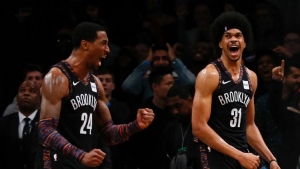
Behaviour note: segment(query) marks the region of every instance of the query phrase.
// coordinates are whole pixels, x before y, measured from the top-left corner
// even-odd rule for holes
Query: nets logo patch
[[[249,85],[248,81],[244,81],[243,79],[243,85],[244,89],[245,89],[249,90],[250,88],[249,89]]]
[[[97,92],[96,84],[92,82],[90,82],[92,91],[95,92]]]

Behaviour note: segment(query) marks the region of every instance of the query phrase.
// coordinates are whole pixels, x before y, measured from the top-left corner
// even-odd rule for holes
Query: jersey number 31
[[[241,107],[240,109],[234,108],[231,110],[231,114],[233,119],[231,120],[230,121],[230,126],[233,127],[240,127],[242,113],[241,112]]]

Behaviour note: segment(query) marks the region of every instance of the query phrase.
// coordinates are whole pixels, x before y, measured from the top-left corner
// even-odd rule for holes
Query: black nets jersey
[[[213,61],[212,63],[219,73],[219,83],[218,87],[214,92],[212,98],[211,115],[208,123],[211,128],[215,131],[229,144],[236,148],[247,148],[246,133],[246,113],[247,107],[251,99],[253,94],[252,89],[251,82],[245,66],[241,65],[240,70],[240,78],[236,81],[233,80],[230,73],[227,70],[220,59]]]
[[[57,129],[68,141],[77,147],[87,152],[93,149],[95,147],[90,143],[93,143],[95,138],[95,132],[97,135],[97,131],[93,123],[92,115],[96,108],[97,104],[98,95],[99,95],[94,77],[90,72],[89,75],[89,79],[87,83],[80,81],[67,62],[60,62],[54,66],[59,68],[67,77],[69,81],[69,95],[62,101],[61,110],[59,121]]]
[[[92,117],[97,105],[97,99],[99,96],[98,88],[95,80],[93,75],[89,72],[89,80],[85,82],[80,81],[76,74],[67,62],[63,61],[53,66],[59,68],[68,79],[69,83],[69,92],[68,96],[64,98],[61,105],[61,110],[57,130],[60,134],[72,144],[78,148],[88,152],[97,147],[98,133]],[[77,160],[73,158],[64,156],[59,152],[45,148],[38,153],[43,159],[37,162],[36,168],[67,169],[85,169],[90,168],[85,166]]]

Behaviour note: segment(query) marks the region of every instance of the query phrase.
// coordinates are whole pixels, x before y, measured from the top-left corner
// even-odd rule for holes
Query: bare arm
[[[219,82],[219,75],[217,71],[213,65],[209,65],[201,71],[198,75],[196,79],[196,87],[193,105],[192,112],[192,122],[193,134],[197,137],[203,142],[209,146],[214,149],[235,159],[239,159],[243,153],[225,142],[211,127],[207,124],[211,114],[212,95],[214,91],[217,87]]]
[[[41,88],[41,93],[42,99],[40,111],[39,133],[39,137],[41,138],[43,146],[59,151],[63,154],[74,158],[81,161],[82,157],[84,156],[85,152],[72,145],[61,135],[57,132],[56,128],[59,120],[61,107],[62,98],[68,94],[68,88],[69,82],[65,75],[57,68],[52,68],[48,74],[44,78],[43,84]]]
[[[257,78],[255,73],[249,70],[248,70],[252,85],[253,95],[251,100],[247,108],[246,126],[247,138],[248,142],[251,146],[253,148],[267,161],[269,162],[276,159],[270,151],[266,145],[262,137],[260,132],[257,127],[254,121],[255,115],[254,96],[257,86]]]
[[[135,133],[136,133],[149,126],[151,122],[152,122],[154,118],[154,114],[152,110],[145,108],[147,109],[139,109],[137,115],[137,120],[134,121],[127,124],[114,125],[112,121],[111,116],[109,110],[107,106],[108,101],[107,101],[103,87],[99,79],[95,78],[97,83],[98,89],[100,95],[98,99],[96,110],[94,113],[95,120],[98,127],[101,135],[105,142],[109,144],[117,144],[125,141],[129,139],[129,137]]]
[[[59,151],[64,155],[75,159],[87,166],[94,167],[100,165],[104,159],[105,153],[98,149],[94,149],[90,152],[86,152],[80,149],[73,145],[65,138],[61,134],[57,132],[57,127],[60,115],[62,99],[68,95],[69,90],[69,83],[67,77],[57,68],[52,68],[49,72],[44,78],[43,84],[41,88],[41,94],[42,98],[40,114],[39,129],[39,136],[42,141],[42,145],[48,148],[53,149]]]

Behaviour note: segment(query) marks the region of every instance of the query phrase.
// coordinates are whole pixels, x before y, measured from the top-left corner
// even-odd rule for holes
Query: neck
[[[23,115],[27,117],[31,115],[36,109],[34,110],[29,110],[28,108],[28,110],[20,108],[19,109],[19,110]]]
[[[85,57],[83,52],[78,50],[76,50],[74,49],[71,54],[66,60],[70,65],[78,77],[79,79],[83,80],[87,75],[89,71],[86,65]]]
[[[239,74],[240,70],[241,62],[241,58],[235,62],[228,59],[228,57],[223,54],[222,53],[221,59],[225,67],[232,75],[236,75]]]
[[[154,96],[152,102],[155,106],[161,109],[164,109],[166,106],[166,100],[159,97]]]

